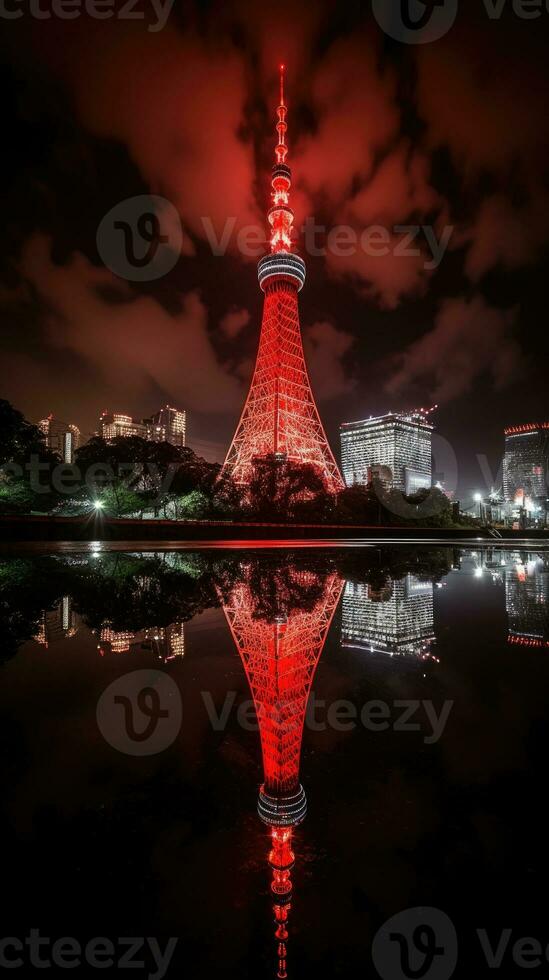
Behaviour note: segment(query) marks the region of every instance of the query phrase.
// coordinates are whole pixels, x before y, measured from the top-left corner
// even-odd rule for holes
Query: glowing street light
[[[99,512],[103,509],[104,505],[102,501],[98,500],[97,500],[93,502],[93,506],[95,510]]]

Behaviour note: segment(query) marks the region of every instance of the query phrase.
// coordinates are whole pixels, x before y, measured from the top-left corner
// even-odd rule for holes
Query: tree
[[[95,437],[77,451],[76,461],[91,492],[101,497],[107,488],[111,490],[110,500],[120,492],[127,494],[128,490],[141,495],[141,506],[135,510],[152,512],[155,516],[174,517],[178,519],[191,513],[201,514],[225,509],[232,498],[225,478],[220,477],[220,466],[200,458],[189,447],[177,447],[167,443],[150,442],[137,437],[118,437],[108,441]],[[200,498],[194,496],[192,503],[180,503],[181,499],[199,493]],[[116,505],[117,512],[126,507],[127,497],[124,502]]]
[[[211,501],[201,490],[194,490],[189,493],[176,499],[179,512],[178,519],[189,520],[199,520],[207,517],[211,509]]]
[[[113,485],[103,490],[100,497],[101,507],[101,513],[118,518],[140,515],[144,507],[143,495],[120,483],[115,482]]]
[[[332,500],[326,489],[324,480],[319,470],[311,464],[302,464],[271,454],[254,460],[252,478],[247,489],[248,509],[253,516],[263,520],[316,520],[319,514],[326,515],[331,508]]]
[[[0,513],[8,515],[12,515],[30,513],[33,508],[35,496],[28,483],[21,479],[10,480],[0,483]]]
[[[32,454],[52,455],[57,462],[59,457],[49,453],[46,447],[44,435],[36,425],[30,423],[24,418],[23,414],[14,408],[8,401],[0,399],[0,465],[12,462],[22,464],[26,463]]]
[[[334,518],[339,523],[354,523],[363,525],[380,524],[382,517],[382,509],[374,485],[371,483],[367,485],[358,484],[347,487],[338,494]]]
[[[59,497],[53,486],[53,469],[61,463],[60,458],[46,447],[44,434],[36,426],[28,422],[21,413],[5,400],[0,400],[0,507],[3,513],[30,513],[31,511],[48,512],[54,507]]]

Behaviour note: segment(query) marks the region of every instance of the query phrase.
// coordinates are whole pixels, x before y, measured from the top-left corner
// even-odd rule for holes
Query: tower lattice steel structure
[[[295,861],[292,846],[293,828],[304,820],[307,808],[305,792],[299,781],[300,758],[303,730],[312,680],[323,649],[327,634],[341,596],[343,581],[336,571],[326,574],[290,568],[284,568],[279,580],[275,572],[269,583],[274,599],[275,611],[268,616],[258,603],[256,591],[246,576],[221,601],[235,643],[243,663],[253,698],[260,729],[264,775],[264,781],[259,791],[258,811],[260,818],[270,828],[271,842],[269,862],[272,873],[271,888],[277,940],[278,978],[285,978],[289,914],[292,898],[291,871]],[[303,608],[292,608],[291,603],[277,600],[287,591],[288,584],[290,591],[315,592],[317,597]]]
[[[255,458],[273,454],[280,459],[313,464],[323,476],[328,490],[336,492],[343,488],[343,482],[323,428],[311,388],[304,357],[299,319],[298,294],[305,282],[305,264],[302,258],[292,251],[292,229],[294,214],[289,204],[291,172],[286,163],[287,108],[284,97],[284,65],[280,68],[280,103],[277,110],[278,143],[275,149],[276,161],[272,170],[272,205],[267,213],[270,226],[270,252],[258,262],[259,284],[265,295],[262,325],[255,369],[247,399],[225,462],[225,468],[240,485],[249,482]]]

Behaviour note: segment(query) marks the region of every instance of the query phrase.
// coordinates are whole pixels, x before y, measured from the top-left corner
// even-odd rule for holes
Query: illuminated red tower
[[[222,598],[223,608],[236,645],[243,663],[253,697],[260,730],[264,775],[259,794],[258,811],[261,820],[270,828],[272,847],[269,856],[272,878],[271,888],[278,946],[278,978],[286,977],[286,955],[287,925],[292,897],[291,870],[295,861],[292,846],[293,828],[304,820],[307,808],[305,792],[299,781],[300,756],[304,723],[312,680],[342,591],[343,581],[336,572],[326,574],[290,568],[283,569],[284,582],[278,583],[276,571],[269,576],[275,609],[268,615],[258,602],[257,593],[246,578],[233,587],[228,597]],[[316,591],[316,597],[303,608],[292,608],[291,602],[277,601],[276,597],[287,594],[287,584],[298,593]]]
[[[292,252],[292,228],[294,215],[289,203],[291,172],[287,164],[286,121],[287,109],[284,98],[284,65],[280,68],[280,103],[277,110],[278,143],[275,150],[276,161],[272,170],[272,205],[267,215],[271,227],[270,252],[258,262],[259,284],[265,295],[262,325],[256,364],[248,396],[225,462],[226,469],[239,484],[249,483],[254,458],[273,454],[280,459],[313,464],[321,473],[329,490],[335,492],[343,488],[343,482],[323,428],[312,392],[305,362],[299,321],[298,294],[305,282],[305,264],[301,257]]]

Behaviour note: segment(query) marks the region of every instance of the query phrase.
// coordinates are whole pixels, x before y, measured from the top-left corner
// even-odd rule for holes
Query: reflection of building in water
[[[51,643],[74,636],[79,628],[81,620],[73,610],[71,596],[64,596],[53,610],[43,611],[38,630],[34,637],[35,641],[47,647]]]
[[[508,642],[515,644],[536,647],[549,647],[549,562],[538,555],[517,553],[505,570],[505,590],[508,621]]]
[[[100,630],[100,642],[99,647],[102,656],[110,645],[110,652],[115,653],[121,653],[128,652],[132,643],[136,640],[136,634],[128,631],[116,631],[107,625]]]
[[[144,651],[153,651],[158,658],[166,662],[184,656],[185,648],[184,623],[176,623],[164,628],[145,629],[135,632],[114,630],[110,624],[106,624],[100,629],[98,648],[100,655],[104,656],[109,653],[116,654]]]
[[[167,630],[167,638],[168,652],[165,659],[170,660],[183,657],[185,653],[184,623],[170,625]]]
[[[433,584],[429,582],[422,582],[415,576],[409,574],[401,580],[388,579],[380,587],[364,583],[347,581],[345,588],[342,607],[342,646],[391,655],[404,655],[425,658],[431,657],[431,649],[434,641]]]
[[[288,918],[292,899],[291,871],[294,863],[292,844],[293,828],[302,822],[306,814],[306,798],[299,776],[302,735],[311,684],[342,589],[342,581],[336,573],[319,573],[296,569],[290,566],[268,571],[262,582],[253,577],[253,568],[243,570],[243,580],[234,586],[228,595],[221,596],[224,611],[248,679],[259,724],[265,780],[259,791],[258,812],[261,819],[270,829],[272,847],[269,856],[272,877],[271,888],[278,946],[278,978],[286,977],[286,947]],[[309,600],[299,605],[299,595]]]

